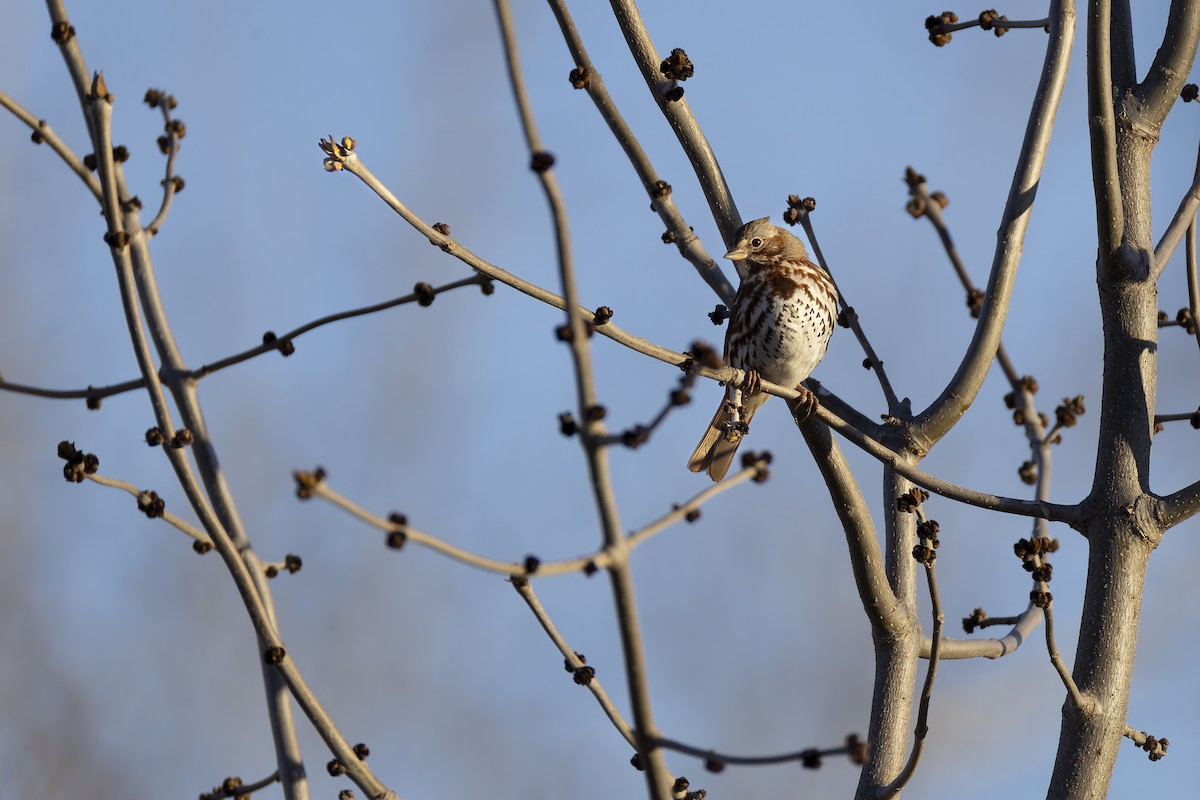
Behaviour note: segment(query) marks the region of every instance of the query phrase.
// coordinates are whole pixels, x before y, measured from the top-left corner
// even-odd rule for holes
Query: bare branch
[[[811,212],[815,207],[815,200],[791,195],[788,200],[789,208],[784,220],[793,225],[797,222],[802,225],[818,262],[834,283],[842,313],[838,319],[838,324],[844,324],[852,330],[860,344],[872,369],[876,375],[885,398],[889,414],[896,415],[900,413],[900,404],[882,363],[871,345],[854,310],[850,305],[842,289],[837,283],[818,243],[811,219]]]
[[[652,207],[668,228],[663,240],[676,244],[681,253],[727,305],[731,305],[736,291],[726,278],[716,262],[707,252],[701,240],[686,222],[676,205],[667,183],[661,180],[649,159],[608,93],[600,74],[590,59],[577,29],[563,0],[550,0],[550,5],[577,66],[571,77],[574,85],[585,89],[634,168],[652,203]]]
[[[917,720],[914,732],[914,742],[909,758],[901,772],[892,782],[877,793],[879,798],[891,798],[897,796],[910,781],[920,760],[928,732],[928,714],[940,656],[944,618],[935,572],[935,561],[936,537],[931,542],[923,536],[921,547],[926,548],[923,563],[925,569],[932,610],[932,626],[931,643],[926,676],[919,701]],[[922,523],[926,522],[921,511]]]
[[[1089,5],[1087,32],[1088,44],[1088,113],[1090,129],[1092,166],[1100,260],[1106,262],[1109,255],[1119,247],[1124,226],[1124,210],[1120,196],[1120,183],[1116,159],[1116,127],[1113,103],[1113,65],[1109,55],[1112,51],[1112,0],[1090,0]]]
[[[607,547],[585,556],[549,562],[526,559],[525,563],[498,560],[467,551],[431,534],[416,529],[405,520],[401,524],[393,518],[384,518],[371,513],[330,486],[323,471],[296,471],[295,477],[300,488],[298,494],[302,499],[319,498],[326,500],[368,525],[386,534],[388,546],[397,549],[410,542],[438,553],[471,567],[512,578],[540,578],[570,574],[591,574],[598,570],[611,567],[618,558],[627,558],[627,553],[676,522],[696,520],[702,505],[719,494],[749,480],[755,480],[762,472],[762,463],[756,461],[737,473],[707,488],[684,503],[675,505],[670,512],[626,537],[624,555]]]
[[[1012,287],[1066,76],[1074,34],[1074,4],[1069,0],[1053,0],[1050,13],[1050,32],[1046,55],[1006,205],[999,226],[998,239],[979,322],[966,352],[953,378],[940,395],[914,422],[913,431],[918,441],[932,443],[944,436],[975,399],[998,348],[1011,297]]]
[[[845,745],[823,749],[813,748],[773,755],[751,756],[729,754],[711,749],[706,749],[669,739],[659,739],[659,746],[704,759],[708,769],[718,771],[727,765],[756,766],[772,765],[797,762],[808,768],[814,769],[820,767],[823,759],[830,756],[847,756],[851,764],[863,764],[869,756],[869,744],[859,739],[857,735],[851,734],[846,737]]]
[[[1198,156],[1198,169],[1193,183],[1183,197],[1175,214],[1154,251],[1155,279],[1161,277],[1184,234],[1194,222],[1197,210],[1200,209],[1200,156]]]
[[[568,644],[558,631],[536,595],[529,581],[521,578],[515,578],[509,581],[534,614],[539,623],[563,656],[567,667],[576,677],[576,682],[586,686],[593,695],[612,724],[631,747],[636,750],[638,746],[634,733],[615,706],[600,682],[595,676],[594,671],[587,667],[581,655],[572,648]]]
[[[199,794],[199,800],[218,800],[222,798],[237,798],[241,800],[248,797],[255,792],[280,781],[280,774],[277,769],[274,773],[256,782],[245,785],[239,777],[230,777],[225,779],[221,786],[215,787],[211,792]]]
[[[510,79],[530,152],[530,161],[546,196],[554,222],[559,269],[569,334],[566,338],[571,351],[581,426],[581,439],[606,549],[613,554],[613,562],[607,568],[611,583],[635,728],[635,738],[651,795],[658,800],[670,800],[673,783],[661,749],[654,743],[659,733],[654,717],[648,683],[646,661],[626,543],[621,527],[608,464],[608,450],[599,443],[606,433],[595,392],[587,338],[586,317],[579,310],[565,205],[552,169],[553,159],[541,144],[524,86],[508,0],[495,0]]]
[[[265,353],[275,351],[290,355],[292,348],[291,343],[301,335],[318,328],[342,320],[371,314],[404,304],[416,303],[426,306],[436,295],[467,286],[480,286],[486,296],[495,290],[489,277],[479,274],[435,287],[418,283],[415,292],[380,303],[328,315],[314,320],[278,336],[271,331],[264,335],[262,344],[186,372],[182,378],[197,380]],[[146,387],[145,381],[141,378],[101,387],[90,386],[84,389],[56,390],[9,382],[0,377],[0,390],[52,399],[85,399],[92,402]]]
[[[102,201],[99,181],[85,165],[51,128],[45,121],[38,119],[5,93],[0,92],[0,107],[5,107],[33,131],[33,140],[35,144],[46,143],[84,183],[96,199],[98,203]]]
[[[1134,89],[1134,96],[1140,104],[1139,115],[1141,121],[1156,130],[1160,128],[1172,106],[1176,101],[1192,67],[1200,37],[1200,3],[1196,0],[1172,0],[1168,14],[1163,39],[1144,80]]]
[[[188,535],[199,544],[211,548],[212,542],[209,536],[203,531],[193,526],[171,512],[164,510],[154,516]],[[147,492],[130,483],[117,479],[106,477],[98,473],[86,475],[89,480],[101,485],[122,490],[137,499],[147,494]]]
[[[634,0],[610,0],[615,16],[633,56],[650,90],[652,96],[674,131],[690,161],[727,247],[734,245],[733,236],[743,223],[711,146],[680,91],[676,96],[670,90],[682,88],[660,73],[661,57],[653,43]],[[739,276],[744,267],[738,266]]]

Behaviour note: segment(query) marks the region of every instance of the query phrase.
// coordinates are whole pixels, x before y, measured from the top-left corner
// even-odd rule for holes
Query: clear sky
[[[204,380],[200,396],[244,521],[264,559],[299,553],[305,568],[273,583],[287,648],[348,738],[371,745],[373,769],[404,798],[641,797],[644,780],[627,765],[630,752],[505,581],[419,549],[385,550],[381,536],[327,505],[296,501],[290,471],[323,464],[333,486],[374,512],[403,511],[416,527],[495,559],[564,558],[594,551],[600,540],[577,443],[557,435],[557,414],[575,406],[567,350],[552,339],[561,314],[501,286],[491,298],[469,289],[304,335],[288,360],[274,353]],[[69,3],[89,68],[102,70],[116,99],[114,137],[133,152],[126,171],[148,210],[158,207],[161,119],[139,102],[149,86],[173,92],[188,130],[177,165],[187,184],[153,247],[158,278],[184,357],[198,367],[317,317],[467,276],[350,175],[322,171],[319,137],[354,135],[362,159],[411,209],[493,263],[558,292],[552,225],[528,162],[507,82],[491,3],[346,3]],[[951,199],[945,214],[970,272],[983,285],[1046,41],[1041,31],[961,32],[942,50],[926,41],[923,4],[701,2],[642,5],[658,50],[684,47],[696,66],[685,95],[711,141],[744,218],[781,215],[787,194],[814,195],[821,246],[901,394],[923,409],[952,375],[974,328],[933,229],[905,214],[904,168],[911,164]],[[15,796],[196,796],[232,773],[255,780],[274,769],[251,627],[219,558],[194,556],[185,536],[139,515],[127,494],[62,482],[54,445],[66,438],[99,455],[103,473],[160,491],[172,511],[187,508],[161,453],[140,443],[153,418],[145,394],[130,393],[89,412],[82,403],[0,395],[0,775]],[[851,579],[843,537],[813,462],[780,402],[759,414],[748,447],[773,450],[772,480],[721,494],[694,525],[672,528],[637,551],[635,572],[657,715],[667,736],[733,753],[760,754],[831,745],[867,726],[873,664],[869,629]],[[7,114],[0,122],[0,370],[7,380],[56,388],[111,384],[136,375],[99,214],[76,177]],[[717,299],[673,248],[661,244],[662,224],[589,99],[566,80],[573,64],[546,5],[518,2],[515,14],[534,109],[568,203],[582,303],[611,306],[621,327],[671,349],[724,336],[705,316]],[[1072,503],[1088,493],[1096,434],[1100,359],[1082,26],[1025,249],[1004,342],[1020,373],[1038,377],[1042,411],[1077,393],[1095,401],[1055,453],[1053,500]],[[945,663],[934,696],[928,752],[908,794],[924,798],[1011,798],[1045,793],[1065,694],[1038,639],[1004,660]],[[1156,764],[1124,742],[1111,795],[1181,797],[1196,786],[1200,707],[1188,664],[1195,664],[1197,522],[1170,532],[1151,562],[1129,724],[1171,740],[1170,756]],[[934,498],[926,508],[942,525],[939,569],[949,631],[978,605],[999,616],[1024,609],[1030,583],[1010,547],[1030,526]],[[722,245],[690,167],[637,72],[607,4],[571,4],[592,59],[687,219],[715,255]],[[623,527],[635,530],[708,485],[684,466],[721,393],[705,381],[642,449],[611,456]],[[0,87],[83,153],[91,148],[43,7],[12,3],[0,28]],[[1008,389],[995,369],[974,407],[923,466],[961,485],[1025,498],[1016,470],[1028,451],[1001,400]],[[607,580],[571,575],[535,584],[562,633],[627,710]],[[839,797],[851,794],[858,771],[836,758],[814,773],[792,765],[706,774],[696,760],[672,754],[669,765],[715,797]],[[674,369],[597,338],[593,346],[599,395],[616,430],[651,418],[679,377]],[[1175,108],[1154,159],[1156,232],[1161,232],[1192,179],[1200,106]],[[886,410],[853,337],[840,330],[815,377],[870,416]],[[1159,412],[1191,411],[1200,392],[1195,342],[1175,327],[1162,331]],[[1062,527],[1053,583],[1060,649],[1073,656],[1087,543]],[[1196,479],[1196,430],[1177,422],[1156,439],[1152,488],[1164,494]],[[328,753],[304,721],[299,726],[315,797],[331,797],[348,784],[324,774]],[[1151,61],[1167,3],[1136,3],[1139,69]],[[1159,288],[1162,309],[1186,305],[1182,264],[1172,263]],[[865,494],[879,506],[879,466],[851,451]],[[1000,10],[1015,19],[1044,16],[1044,4],[1020,1]]]

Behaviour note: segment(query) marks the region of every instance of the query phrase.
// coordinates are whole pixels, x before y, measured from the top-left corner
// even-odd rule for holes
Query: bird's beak
[[[724,258],[734,261],[738,261],[746,259],[748,255],[747,251],[739,244],[725,254]]]

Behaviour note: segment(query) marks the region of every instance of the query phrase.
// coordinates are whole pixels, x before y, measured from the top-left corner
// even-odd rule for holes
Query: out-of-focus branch
[[[613,563],[607,568],[612,590],[635,729],[634,737],[650,793],[657,800],[671,800],[673,782],[662,751],[655,742],[660,733],[654,718],[644,648],[628,554],[628,546],[622,531],[608,461],[608,449],[600,442],[606,434],[602,407],[597,404],[587,333],[587,315],[579,310],[565,205],[553,171],[553,158],[541,143],[520,70],[518,50],[508,0],[495,0],[510,79],[528,146],[531,167],[538,176],[553,218],[560,276],[567,320],[564,337],[571,351],[581,428],[580,436],[606,549],[613,555]]]
[[[486,296],[494,290],[491,279],[483,275],[478,274],[436,287],[418,282],[414,292],[388,301],[321,317],[278,336],[271,331],[264,335],[262,344],[186,372],[181,378],[197,380],[265,353],[278,350],[286,356],[293,351],[292,343],[301,335],[317,328],[346,319],[371,314],[397,306],[412,303],[428,306],[436,295],[459,288],[478,285]],[[92,402],[146,387],[145,381],[140,378],[106,386],[81,389],[57,390],[8,382],[0,375],[0,390],[52,399],[85,399]]]
[[[935,401],[917,416],[912,428],[914,438],[926,448],[946,434],[975,399],[997,350],[1008,310],[1017,267],[1066,78],[1074,35],[1074,3],[1070,0],[1054,0],[1051,5],[1047,51],[1005,208],[999,226],[997,243],[980,317],[970,344],[953,378]]]
[[[742,220],[711,146],[681,92],[675,81],[663,75],[660,68],[662,60],[646,28],[634,0],[610,0],[615,16],[633,56],[650,90],[652,96],[674,131],[692,165],[727,247],[734,245],[734,235],[741,226]],[[740,276],[744,268],[739,261],[738,270]]]
[[[590,574],[613,565],[617,557],[609,547],[603,547],[594,553],[579,557],[547,562],[535,557],[526,558],[524,563],[502,561],[473,553],[411,526],[403,515],[394,515],[386,519],[371,513],[330,486],[322,470],[295,472],[299,495],[302,499],[321,498],[335,505],[361,521],[387,535],[387,544],[395,549],[410,543],[426,548],[471,567],[513,578],[540,578],[579,573]],[[702,505],[719,494],[749,480],[754,480],[763,474],[764,465],[761,459],[753,459],[751,464],[717,484],[708,487],[685,502],[674,506],[671,511],[626,537],[626,553],[675,523],[696,520]]]
[[[95,176],[51,128],[45,121],[38,119],[5,93],[0,92],[0,107],[5,107],[33,131],[32,137],[35,144],[46,143],[84,183],[98,202],[102,202],[100,184]]]
[[[595,676],[595,670],[586,666],[583,657],[570,646],[558,631],[536,595],[529,581],[519,577],[511,580],[511,584],[533,613],[537,620],[564,658],[566,668],[574,674],[576,683],[586,686],[593,695],[610,721],[627,743],[636,750],[638,745],[634,733],[615,706],[600,682]]]
[[[219,800],[223,798],[237,798],[237,800],[247,800],[253,793],[280,781],[280,774],[277,769],[274,773],[258,781],[248,784],[243,783],[240,777],[226,777],[221,786],[215,787],[211,792],[199,794],[199,800]]]
[[[807,768],[814,769],[821,767],[824,758],[832,756],[847,756],[850,763],[861,765],[865,763],[869,757],[870,749],[869,743],[863,741],[855,734],[851,734],[846,737],[844,745],[824,749],[808,748],[804,750],[770,755],[736,755],[698,747],[670,739],[660,739],[659,743],[662,747],[704,759],[708,769],[718,771],[728,765],[751,766],[765,766],[797,762]]]
[[[168,524],[174,527],[193,539],[196,543],[211,548],[212,542],[209,536],[203,531],[193,526],[171,512],[163,509],[153,514],[146,514],[152,518],[160,518]],[[101,485],[122,490],[129,494],[139,501],[139,510],[146,511],[141,506],[153,497],[158,497],[155,493],[141,489],[130,483],[118,479],[106,477],[97,473],[93,473],[86,476],[89,480]]]
[[[164,136],[159,140],[160,148],[164,148],[167,156],[164,179],[162,183],[163,195],[159,210],[154,218],[146,227],[151,235],[157,235],[166,219],[171,208],[174,196],[182,185],[181,180],[175,174],[175,162],[179,147],[179,141],[183,136],[185,129],[181,122],[172,119],[171,112],[177,103],[174,97],[162,91],[151,89],[146,93],[145,102],[152,107],[159,107],[164,120]]]
[[[674,201],[669,184],[661,180],[645,152],[608,93],[600,74],[590,59],[577,29],[563,0],[550,0],[550,6],[558,22],[568,48],[577,66],[571,77],[574,86],[585,89],[634,168],[652,202],[652,207],[668,228],[663,241],[674,243],[683,257],[693,264],[699,274],[713,289],[725,304],[731,306],[735,291],[715,261],[707,252],[701,240],[686,222]]]

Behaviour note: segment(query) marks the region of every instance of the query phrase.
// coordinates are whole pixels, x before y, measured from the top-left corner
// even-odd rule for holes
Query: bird
[[[726,474],[752,418],[770,395],[759,390],[761,380],[784,386],[795,386],[801,393],[793,408],[799,418],[812,414],[818,405],[817,398],[800,384],[824,358],[837,316],[838,292],[829,274],[811,261],[800,238],[764,218],[745,223],[736,233],[734,246],[724,257],[745,264],[745,271],[731,309],[723,353],[727,365],[747,373],[741,385],[727,384],[723,400],[687,465],[692,472],[706,471],[713,481],[720,481]]]

